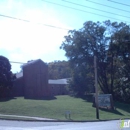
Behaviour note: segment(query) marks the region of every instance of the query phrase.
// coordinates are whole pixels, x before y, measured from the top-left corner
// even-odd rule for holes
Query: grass
[[[65,112],[69,110],[70,112],[71,110],[71,119],[74,120],[95,120],[96,118],[96,110],[93,106],[92,108],[92,102],[88,102],[85,100],[80,98],[76,98],[68,96],[56,96],[55,99],[49,100],[41,100],[25,99],[22,97],[20,97],[8,100],[0,100],[0,114],[7,114],[28,116],[32,116],[48,118],[63,120],[67,120],[65,117]],[[115,119],[126,118],[130,118],[130,105],[117,102],[115,102],[115,104],[116,110],[110,111],[112,110],[106,110],[100,109],[99,113],[100,115],[100,119],[104,120],[105,119]]]

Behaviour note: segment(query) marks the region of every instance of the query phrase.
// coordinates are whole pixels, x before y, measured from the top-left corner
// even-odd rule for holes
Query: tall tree
[[[89,92],[88,86],[94,87],[92,82],[94,82],[94,67],[93,62],[94,56],[95,54],[98,58],[98,63],[101,68],[102,66],[102,69],[105,69],[107,51],[107,43],[109,39],[110,38],[105,37],[105,35],[106,27],[104,26],[99,22],[95,23],[91,21],[89,21],[84,24],[84,26],[79,31],[73,30],[69,31],[69,32],[68,36],[65,36],[65,40],[61,46],[61,48],[65,50],[66,51],[66,55],[68,58],[71,65],[71,67],[73,70],[73,72],[76,72],[78,68],[80,72],[81,73],[74,73],[74,76],[72,77],[77,77],[77,82],[79,82],[79,83],[78,87],[80,87],[80,91],[77,89],[76,88],[78,94],[83,95],[84,92]],[[80,84],[82,84],[81,81],[78,80],[80,76],[83,81],[84,78],[84,84],[82,85],[80,86]],[[74,86],[77,88],[77,84],[74,80],[73,82],[73,86]],[[104,71],[101,75],[101,79],[105,74],[105,70]],[[105,90],[102,91],[107,91],[106,88],[101,87]],[[101,84],[99,85],[105,84],[105,81]],[[82,89],[83,88],[85,89]]]
[[[130,71],[130,26],[123,23],[117,24],[118,23],[114,23],[117,31],[112,35],[110,47],[109,48],[110,52],[111,52],[115,55],[116,59],[116,74],[114,86],[115,86],[116,96],[117,98],[126,102],[130,102]]]
[[[99,22],[94,22],[90,21],[86,22],[80,30],[71,30],[69,31],[67,36],[65,36],[65,40],[62,44],[60,48],[66,51],[66,55],[68,58],[71,65],[71,67],[73,71],[73,80],[70,85],[70,88],[78,94],[79,92],[82,96],[86,91],[88,92],[92,89],[90,89],[94,83],[94,67],[93,62],[94,56],[97,56],[98,74],[98,83],[103,93],[111,93],[114,97],[118,95],[116,94],[121,92],[119,91],[118,93],[118,85],[122,86],[121,85],[118,81],[119,77],[119,70],[121,73],[121,77],[126,72],[122,70],[122,66],[124,63],[127,67],[125,69],[128,71],[127,76],[129,72],[129,66],[128,66],[129,58],[128,53],[129,55],[128,49],[130,51],[129,46],[125,45],[124,47],[123,42],[127,40],[127,45],[128,43],[130,34],[129,31],[129,26],[124,23],[119,23],[115,22],[111,23],[109,20],[101,23]],[[126,50],[127,47],[127,52]],[[128,85],[127,88],[128,90]]]

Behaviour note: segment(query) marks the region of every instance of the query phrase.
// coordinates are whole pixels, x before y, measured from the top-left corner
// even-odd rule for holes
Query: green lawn
[[[69,110],[71,111],[71,119],[74,120],[92,120],[96,119],[96,110],[93,106],[92,108],[92,103],[87,101],[80,98],[76,98],[68,96],[56,96],[55,99],[49,100],[39,100],[25,99],[21,97],[15,99],[5,100],[0,100],[0,114],[10,114],[19,115],[32,116],[50,118],[63,120],[67,119],[65,117],[65,112]],[[119,103],[115,102],[116,110],[111,111],[109,110],[101,110],[99,111],[100,115],[100,119],[111,119],[130,118],[130,105],[126,104]]]

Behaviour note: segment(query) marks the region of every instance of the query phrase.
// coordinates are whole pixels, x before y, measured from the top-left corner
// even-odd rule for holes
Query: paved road
[[[18,121],[14,121],[0,120],[0,130],[120,130],[118,126],[119,126],[119,121],[114,121],[98,122],[87,122],[83,123],[69,122],[32,122]],[[121,129],[123,130],[130,130],[130,128],[128,129],[129,128],[125,129]]]

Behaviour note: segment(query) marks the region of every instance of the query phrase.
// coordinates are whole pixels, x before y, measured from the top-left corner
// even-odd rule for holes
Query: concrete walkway
[[[49,120],[47,121],[52,120],[56,120],[54,119],[45,118],[39,117],[35,117],[25,116],[13,115],[8,115],[0,114],[0,118],[1,116],[4,117],[15,117],[28,119],[41,120],[41,121],[44,120]]]

